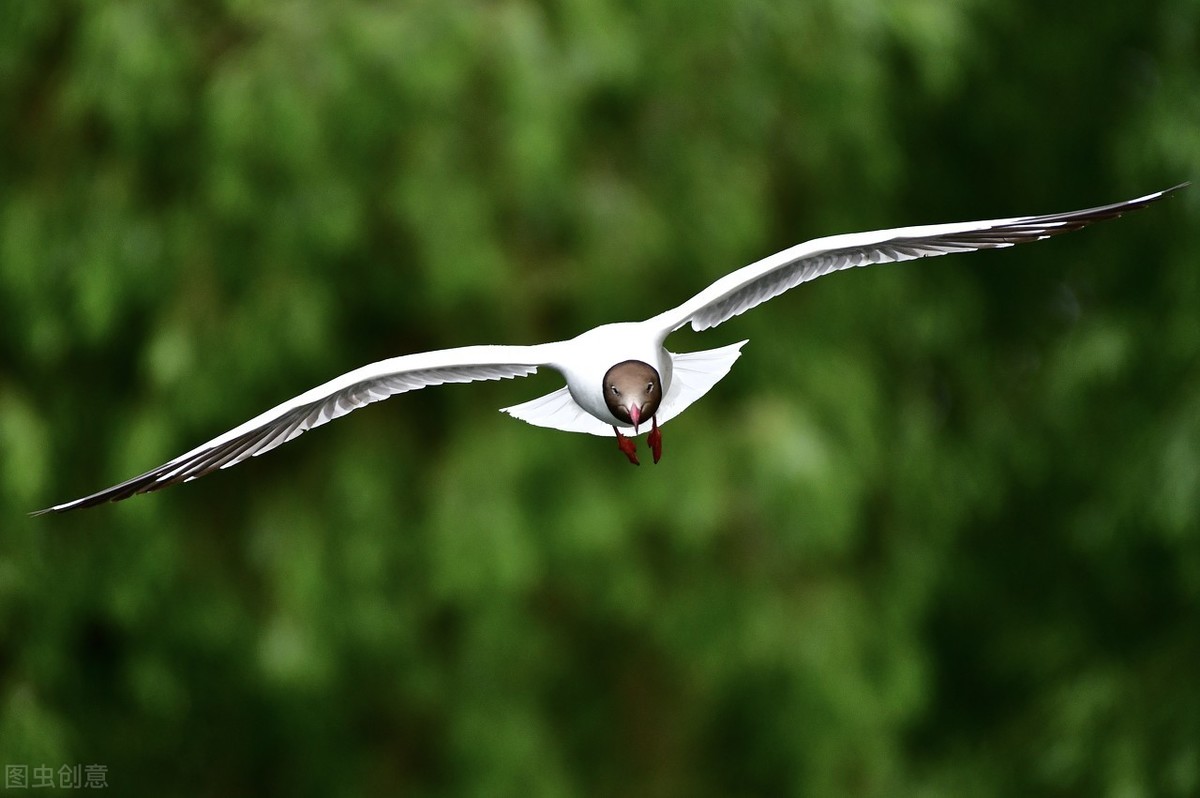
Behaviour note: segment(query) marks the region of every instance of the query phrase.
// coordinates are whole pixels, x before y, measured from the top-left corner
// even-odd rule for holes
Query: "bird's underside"
[[[1063,213],[972,222],[911,227],[819,238],[787,249],[724,276],[682,304],[645,321],[601,327],[567,341],[529,346],[471,346],[403,356],[362,367],[298,396],[150,471],[91,495],[36,511],[35,515],[98,505],[188,481],[263,453],[348,412],[396,394],[432,386],[527,376],[546,365],[566,375],[568,386],[549,395],[509,408],[505,411],[530,423],[562,430],[607,435],[610,428],[630,462],[638,462],[633,439],[622,434],[621,428],[648,426],[648,442],[656,463],[662,455],[661,425],[702,396],[729,371],[744,342],[706,352],[672,355],[661,348],[667,335],[688,323],[697,331],[714,327],[796,286],[832,272],[848,268],[1008,246],[1050,237],[1147,206],[1186,184],[1128,201]],[[629,362],[638,366],[618,370]]]

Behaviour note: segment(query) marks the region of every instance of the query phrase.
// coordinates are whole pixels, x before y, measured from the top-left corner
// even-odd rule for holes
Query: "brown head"
[[[651,366],[641,361],[629,360],[614,365],[604,376],[603,385],[604,396],[608,409],[617,418],[633,425],[636,434],[639,423],[643,420],[652,417],[658,410],[662,397],[662,387],[659,373]]]

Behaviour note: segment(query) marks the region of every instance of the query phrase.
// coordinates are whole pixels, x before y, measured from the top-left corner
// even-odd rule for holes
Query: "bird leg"
[[[652,429],[648,435],[648,443],[651,449],[653,456],[653,461],[656,465],[662,457],[662,435],[657,423],[656,416],[652,416]]]
[[[636,452],[635,443],[633,439],[623,436],[615,425],[613,428],[615,433],[620,451],[626,455],[630,463],[636,465],[640,465]]]

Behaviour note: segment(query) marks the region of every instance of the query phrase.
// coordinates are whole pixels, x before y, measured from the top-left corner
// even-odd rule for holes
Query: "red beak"
[[[635,436],[638,432],[638,427],[641,417],[641,410],[639,406],[635,404],[634,405],[630,405],[628,409],[630,418],[633,424]]]

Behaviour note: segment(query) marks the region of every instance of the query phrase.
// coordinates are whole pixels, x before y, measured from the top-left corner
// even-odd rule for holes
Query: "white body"
[[[683,354],[671,353],[664,348],[662,331],[649,322],[608,324],[592,329],[571,340],[547,345],[547,365],[559,371],[566,378],[567,386],[546,396],[502,410],[511,415],[534,425],[572,432],[580,432],[603,436],[611,435],[614,426],[628,432],[633,426],[611,415],[603,395],[603,377],[614,364],[629,360],[637,360],[653,366],[659,373],[664,397],[656,416],[660,427],[702,396],[728,372],[746,340],[715,350]]]
[[[651,329],[644,323],[615,323],[594,328],[562,344],[561,356],[548,363],[565,377],[570,397],[588,414],[610,426],[627,426],[611,414],[604,399],[602,387],[603,377],[614,364],[629,360],[642,361],[654,367],[659,372],[664,390],[668,396],[672,382],[672,359],[663,346],[659,331]]]

